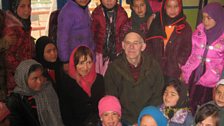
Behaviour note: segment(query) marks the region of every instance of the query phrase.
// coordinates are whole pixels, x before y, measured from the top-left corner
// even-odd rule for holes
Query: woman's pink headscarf
[[[72,52],[70,56],[69,63],[69,68],[68,73],[70,77],[76,80],[79,85],[88,95],[89,96],[91,96],[91,87],[94,82],[96,78],[95,63],[93,63],[91,69],[89,73],[85,76],[84,77],[80,76],[75,67],[74,59],[74,55],[79,47],[82,47],[80,46],[76,48],[72,51]]]

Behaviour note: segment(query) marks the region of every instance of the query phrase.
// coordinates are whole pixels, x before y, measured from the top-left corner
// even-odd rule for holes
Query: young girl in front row
[[[198,109],[196,114],[195,117],[195,125],[198,126],[219,126],[220,117],[219,113],[220,111],[218,107],[216,105],[212,104],[207,104],[203,105]]]
[[[139,115],[138,120],[138,126],[167,126],[168,122],[167,124],[167,120],[163,114],[159,109],[159,108],[152,106],[148,106],[144,108],[143,108]],[[135,126],[134,124],[133,126]]]
[[[161,112],[162,111],[169,121],[169,126],[191,126],[193,123],[193,118],[191,113],[189,109],[189,101],[187,88],[178,80],[173,80],[169,82],[168,83],[164,89],[163,96],[163,103],[160,108]]]
[[[109,95],[107,95],[102,98],[101,99],[98,104],[99,115],[101,122],[102,123],[97,126],[127,126],[121,123],[121,106],[119,101],[115,96]]]

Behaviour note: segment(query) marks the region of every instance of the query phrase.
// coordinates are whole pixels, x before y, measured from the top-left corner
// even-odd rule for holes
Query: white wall
[[[0,9],[2,9],[2,0],[0,0]]]

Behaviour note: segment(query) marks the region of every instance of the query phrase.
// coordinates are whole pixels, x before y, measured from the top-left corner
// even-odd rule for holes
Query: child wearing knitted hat
[[[216,85],[215,89],[214,87],[213,101],[209,102],[210,103],[216,105],[220,110],[219,117],[220,115],[220,126],[224,126],[224,79],[221,79]]]
[[[195,118],[195,123],[198,124],[205,124],[210,123],[219,124],[219,126],[224,126],[224,79],[221,79],[221,80],[217,82],[215,87],[214,88],[213,96],[213,100],[198,107],[197,112]],[[220,119],[217,119],[218,118]]]
[[[119,101],[115,96],[107,95],[105,96],[100,100],[98,105],[99,115],[101,121],[101,125],[99,126],[122,126],[120,119],[121,117],[121,106]]]
[[[221,79],[217,84],[214,91],[214,98],[213,98],[215,103],[219,106],[219,107],[224,109],[224,79]]]

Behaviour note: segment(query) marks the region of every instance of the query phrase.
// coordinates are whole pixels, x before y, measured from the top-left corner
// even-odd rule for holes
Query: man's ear
[[[141,49],[142,53],[146,48],[146,43],[143,43]]]
[[[124,49],[124,45],[125,47],[124,42],[124,41],[122,41],[122,49]]]

